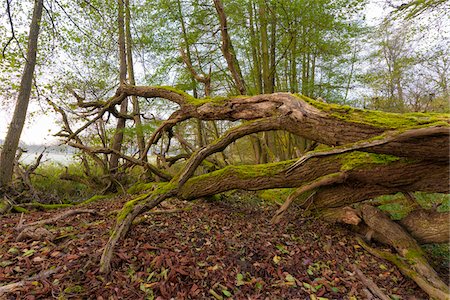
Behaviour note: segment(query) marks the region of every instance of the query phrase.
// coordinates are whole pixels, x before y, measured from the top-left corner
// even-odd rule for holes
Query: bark
[[[438,276],[435,271],[431,268],[423,257],[423,251],[415,240],[409,236],[405,230],[399,225],[390,220],[388,217],[375,207],[369,205],[365,205],[360,209],[362,218],[367,225],[373,230],[383,235],[390,245],[392,245],[403,257],[407,258],[417,272],[424,275],[429,282],[436,288],[448,291],[448,287]]]
[[[228,31],[227,18],[223,6],[222,2],[219,0],[214,0],[214,4],[219,18],[220,24],[220,28],[222,36],[222,52],[227,62],[228,68],[231,73],[235,83],[238,90],[241,95],[246,95],[246,85],[244,80],[242,74],[230,37]]]
[[[35,0],[32,19],[29,32],[27,54],[25,65],[21,80],[19,92],[14,112],[5,140],[0,156],[0,188],[4,187],[10,184],[12,179],[14,164],[14,160],[22,131],[26,117],[27,110],[30,98],[34,71],[36,63],[37,50],[37,46],[43,7],[43,0]]]
[[[56,273],[60,271],[63,268],[60,266],[48,270],[42,271],[39,273],[15,283],[7,284],[0,287],[0,296],[2,296],[7,293],[9,293],[13,291],[18,288],[25,286],[28,283],[40,280],[43,280]]]
[[[117,18],[119,36],[118,40],[119,48],[120,75],[119,77],[121,85],[126,83],[127,77],[127,66],[126,47],[125,42],[124,19],[124,0],[118,0],[118,20]],[[122,147],[123,137],[123,131],[125,127],[126,119],[124,118],[118,118],[115,132],[111,148],[115,151],[111,155],[109,163],[110,172],[114,175],[117,171],[120,156],[115,152],[120,152]],[[126,98],[120,103],[120,114],[127,114],[128,103],[128,99]]]
[[[315,101],[306,97],[283,93],[278,93],[204,101],[197,101],[190,96],[180,91],[162,87],[148,87],[123,85],[118,89],[117,94],[122,96],[135,95],[147,98],[163,98],[179,104],[181,108],[154,134],[158,135],[163,130],[168,130],[180,121],[192,118],[196,118],[204,120],[254,120],[267,117],[278,117],[283,119],[283,129],[296,135],[330,146],[349,145],[364,140],[372,139],[373,141],[397,135],[399,140],[393,139],[381,145],[373,145],[363,149],[363,151],[421,159],[425,157],[429,160],[447,162],[449,158],[448,148],[450,132],[448,124],[448,115],[412,114],[393,114],[339,106]],[[407,129],[421,127],[415,131]]]
[[[265,1],[260,1],[259,12],[260,21],[261,47],[262,56],[261,57],[262,70],[262,74],[264,86],[264,93],[270,93],[271,91],[270,65],[269,60],[269,50],[268,41],[269,41],[267,28],[268,24],[267,17],[267,10]]]
[[[314,101],[306,97],[283,93],[215,99],[196,99],[183,92],[167,87],[144,87],[123,85],[116,91],[116,97],[126,97],[132,95],[148,98],[163,98],[178,104],[180,108],[155,132],[147,146],[148,148],[161,137],[164,132],[171,133],[174,126],[180,122],[192,118],[203,120],[237,120],[248,121],[227,131],[223,136],[193,153],[182,170],[167,183],[160,183],[156,189],[150,193],[127,203],[120,214],[114,231],[104,250],[101,263],[102,272],[109,272],[115,244],[125,236],[135,217],[169,197],[175,197],[187,201],[236,189],[257,190],[276,188],[300,188],[291,198],[303,192],[313,190],[313,195],[300,205],[306,208],[328,212],[328,216],[352,224],[366,224],[368,235],[378,236],[397,250],[400,255],[409,258],[413,264],[410,268],[415,272],[411,277],[426,290],[435,293],[431,290],[445,291],[442,282],[424,259],[417,243],[400,225],[392,222],[385,216],[378,214],[377,209],[364,206],[356,213],[350,208],[339,214],[335,213],[339,208],[364,201],[377,196],[401,192],[406,193],[416,191],[449,193],[449,159],[448,146],[450,133],[447,114],[393,114],[356,109]],[[240,166],[229,166],[207,174],[193,177],[198,166],[211,155],[223,150],[239,138],[250,135],[275,130],[284,130],[312,141],[332,146],[321,151],[311,151],[299,159],[262,165]],[[428,240],[437,238],[436,231]],[[178,137],[182,145],[182,137]]]
[[[125,27],[126,49],[127,69],[129,81],[129,84],[135,85],[134,67],[133,62],[132,49],[133,45],[131,31],[131,18],[130,5],[129,0],[125,0]],[[139,102],[136,96],[131,97],[133,108],[133,119],[135,123],[136,131],[136,139],[139,151],[139,157],[146,161],[147,159],[147,153],[145,153],[145,146],[144,133],[142,127],[142,123]],[[126,110],[123,111],[126,113]]]
[[[400,221],[400,223],[419,243],[446,243],[450,242],[450,212],[442,213],[420,209],[412,212]]]

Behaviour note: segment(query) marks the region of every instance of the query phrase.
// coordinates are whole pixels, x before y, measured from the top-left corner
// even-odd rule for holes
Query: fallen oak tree
[[[286,187],[307,187],[304,191],[313,189],[317,192],[304,206],[318,211],[333,208],[338,208],[362,202],[373,197],[398,192],[420,191],[449,193],[448,145],[449,141],[449,116],[444,114],[395,114],[363,110],[320,102],[301,96],[286,93],[252,96],[242,96],[230,98],[196,99],[181,91],[166,87],[142,87],[123,85],[117,91],[115,98],[122,99],[132,95],[149,98],[163,98],[179,104],[180,108],[156,130],[147,144],[147,149],[180,122],[192,118],[204,120],[245,120],[249,121],[227,131],[223,136],[212,143],[194,152],[183,169],[168,182],[155,185],[155,189],[127,203],[118,217],[116,226],[102,254],[100,270],[105,273],[109,273],[114,248],[118,241],[125,236],[135,217],[171,197],[190,200],[234,189],[257,190]],[[335,148],[306,154],[304,159],[260,165],[242,166],[229,166],[211,173],[193,177],[198,166],[205,158],[224,149],[237,139],[258,132],[272,130],[284,130]],[[420,284],[425,291],[436,289],[441,291],[439,298],[448,292],[440,279],[425,280],[429,287]],[[425,261],[419,259],[426,267],[414,270],[425,278],[429,277],[426,273],[431,269]],[[86,128],[86,124],[70,135],[69,139]],[[119,103],[114,98],[107,103]],[[334,176],[337,180],[329,179]]]

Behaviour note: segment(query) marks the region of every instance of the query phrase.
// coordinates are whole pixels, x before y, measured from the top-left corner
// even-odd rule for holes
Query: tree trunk
[[[14,165],[14,160],[23,128],[26,117],[27,110],[30,98],[34,71],[36,63],[37,50],[37,46],[43,7],[43,0],[35,0],[32,19],[30,26],[28,41],[27,56],[24,69],[21,80],[19,92],[14,112],[5,140],[0,156],[0,188],[5,187],[11,183]]]
[[[261,41],[261,47],[262,55],[261,59],[263,83],[264,83],[263,88],[264,93],[270,93],[271,88],[270,71],[270,64],[268,38],[268,31],[267,12],[266,5],[265,1],[260,1],[259,6],[260,27]]]
[[[377,196],[401,192],[406,193],[416,191],[449,193],[450,172],[448,146],[450,137],[449,114],[395,114],[364,110],[320,102],[301,96],[285,93],[198,100],[181,91],[166,87],[145,87],[121,85],[115,94],[118,99],[133,95],[148,98],[163,98],[178,104],[180,107],[154,134],[161,137],[162,132],[171,130],[179,122],[193,118],[204,120],[248,121],[228,130],[220,137],[194,152],[181,170],[167,183],[160,183],[149,195],[127,202],[119,216],[115,230],[105,248],[102,258],[102,271],[109,271],[114,246],[125,235],[136,216],[165,197],[175,197],[188,201],[236,189],[255,190],[278,188],[297,188],[283,208],[283,212],[295,198],[311,192],[299,206],[308,209],[327,212],[329,216],[345,220],[352,225],[362,221],[374,232],[398,251],[398,255],[408,259],[407,263],[392,260],[406,275],[411,277],[428,293],[441,299],[447,289],[423,257],[417,243],[399,223],[393,223],[373,207],[363,206],[355,217],[351,208],[340,214],[330,213],[330,209],[334,210],[362,202]],[[300,159],[260,165],[228,166],[216,171],[194,177],[195,172],[202,162],[210,156],[223,150],[240,138],[276,130],[283,130],[312,141],[331,146],[320,151],[308,151]],[[418,230],[406,218],[404,227],[410,227],[412,235],[430,241],[437,238],[447,239],[448,233],[442,237],[438,231],[446,231],[439,228],[429,236]],[[111,98],[111,103],[119,101]]]
[[[125,42],[124,19],[124,0],[118,0],[118,20],[117,18],[118,27],[119,39],[118,37],[119,45],[120,78],[119,76],[120,85],[125,84],[127,79],[127,66],[126,49]],[[125,118],[118,118],[116,127],[113,139],[112,148],[114,152],[111,155],[109,167],[110,167],[110,172],[114,175],[117,171],[119,160],[119,155],[115,152],[119,152],[121,151],[124,133],[123,130],[124,130],[126,121]],[[120,108],[120,114],[127,114],[128,101],[126,97],[121,103]]]
[[[222,2],[219,0],[214,0],[214,4],[219,18],[220,24],[220,28],[222,36],[222,52],[227,62],[228,68],[231,73],[235,83],[238,90],[241,95],[246,95],[246,85],[244,80],[242,74],[230,37],[228,31],[227,18],[223,6]]]
[[[127,68],[129,80],[129,84],[135,85],[135,81],[133,59],[132,51],[133,45],[132,37],[131,32],[131,18],[130,5],[129,0],[125,0],[125,20],[126,42],[126,50]],[[147,153],[145,153],[145,143],[141,117],[140,108],[138,97],[134,96],[131,97],[133,109],[133,118],[135,123],[136,133],[136,139],[139,151],[139,157],[146,161],[147,161]]]

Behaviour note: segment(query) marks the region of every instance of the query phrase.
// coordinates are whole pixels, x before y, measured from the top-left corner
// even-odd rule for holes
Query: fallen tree
[[[93,118],[77,130],[66,130],[68,141],[76,140],[78,134],[88,127],[128,96],[136,96],[148,98],[162,98],[178,104],[179,108],[153,133],[146,146],[146,152],[166,134],[169,138],[168,147],[174,126],[188,119],[243,121],[211,143],[193,152],[180,172],[167,176],[161,176],[149,162],[121,155],[129,164],[144,165],[164,182],[153,185],[153,189],[126,203],[118,217],[117,222],[103,253],[100,268],[103,273],[109,273],[115,245],[125,236],[136,217],[167,199],[174,197],[186,200],[191,200],[235,189],[254,190],[291,187],[297,189],[277,213],[274,221],[281,219],[290,202],[305,192],[314,192],[301,204],[303,208],[313,210],[327,220],[343,222],[359,226],[366,235],[390,245],[406,260],[408,275],[433,297],[444,299],[449,290],[428,264],[413,237],[425,242],[449,242],[447,237],[435,233],[448,224],[448,219],[439,215],[433,216],[434,224],[429,221],[430,214],[415,214],[418,222],[428,222],[428,230],[405,221],[403,225],[392,222],[380,212],[375,213],[365,206],[357,209],[358,204],[374,197],[399,192],[412,192],[417,191],[449,193],[449,115],[416,113],[410,114],[396,114],[364,110],[316,101],[302,96],[285,93],[251,96],[197,99],[181,91],[166,87],[145,87],[122,85],[111,99],[104,103]],[[195,176],[198,166],[211,155],[222,151],[236,140],[255,133],[276,130],[283,130],[328,146],[320,150],[310,151],[299,159],[259,165],[233,165],[205,174]],[[393,239],[379,228],[401,228],[395,231],[400,240]],[[93,149],[83,146],[81,150],[96,153],[112,153],[107,149]]]

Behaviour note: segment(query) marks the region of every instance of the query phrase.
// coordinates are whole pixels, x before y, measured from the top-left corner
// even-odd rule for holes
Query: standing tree
[[[30,98],[34,72],[36,63],[37,50],[37,46],[43,7],[43,0],[36,0],[34,4],[33,14],[29,33],[27,55],[25,66],[22,75],[19,92],[13,116],[5,140],[0,156],[0,188],[4,188],[10,184],[12,180],[14,160],[25,121]]]

